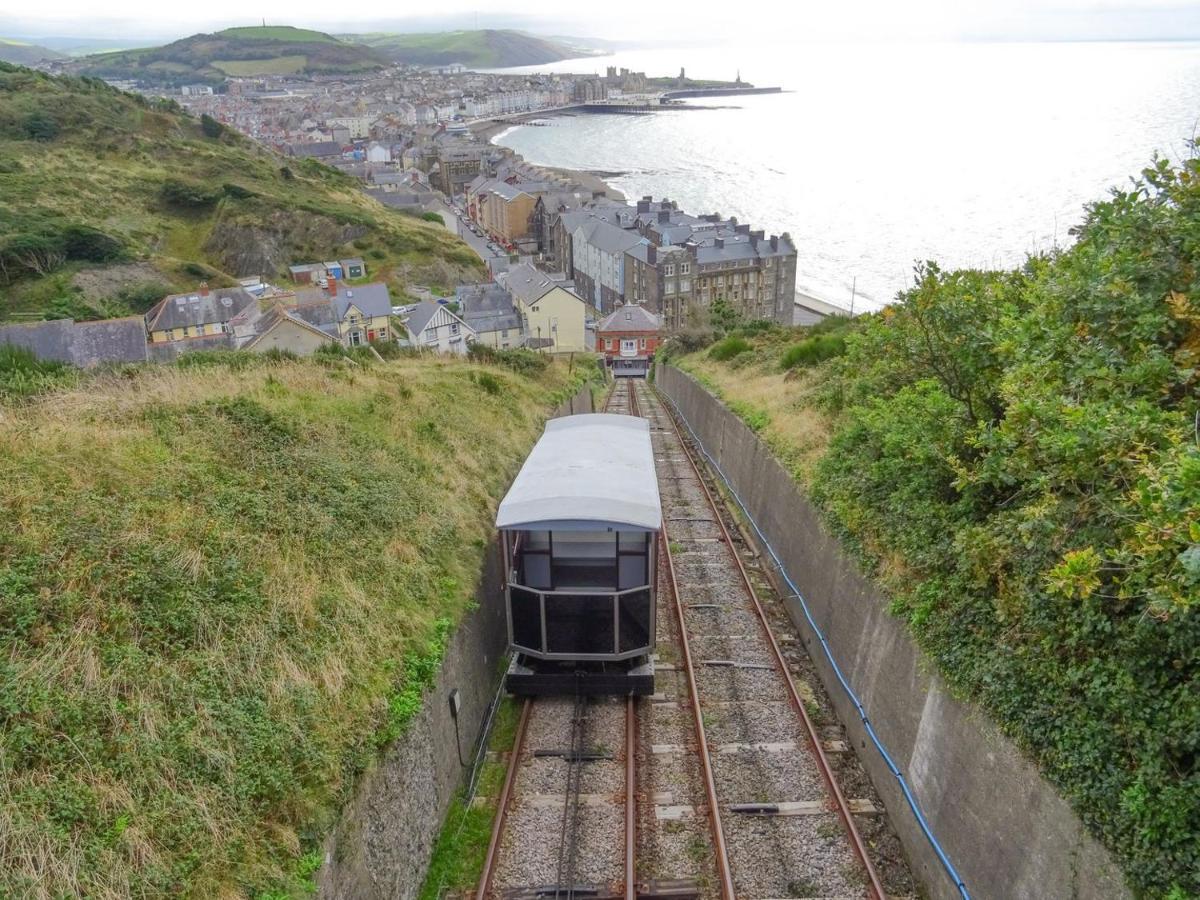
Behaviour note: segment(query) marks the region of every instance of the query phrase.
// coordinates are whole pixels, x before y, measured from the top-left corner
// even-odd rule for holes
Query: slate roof
[[[645,240],[642,236],[635,232],[625,230],[602,220],[596,220],[589,225],[584,225],[584,234],[586,242],[605,252],[611,254],[620,254]]]
[[[256,300],[243,287],[210,289],[205,296],[200,291],[169,295],[155,305],[145,316],[146,328],[151,332],[188,326],[192,327],[229,321]]]
[[[300,158],[310,157],[315,158],[326,158],[340,156],[343,152],[341,143],[334,141],[307,143],[289,145],[289,150],[292,156]]]
[[[528,305],[534,303],[554,288],[562,286],[527,262],[513,267],[508,271],[497,276],[499,281],[512,296]]]
[[[597,333],[624,331],[658,331],[660,327],[660,319],[640,305],[634,304],[628,304],[623,306],[618,306],[615,311],[603,319],[597,326]]]
[[[512,298],[502,285],[494,283],[460,285],[456,290],[456,298],[461,306],[461,318],[478,334],[507,330],[521,331],[522,320],[514,305]]]
[[[0,326],[0,343],[26,348],[40,359],[58,361],[85,368],[108,362],[130,363],[147,361],[147,343],[144,322],[140,316],[91,322],[74,322],[72,318],[16,325]]]
[[[365,315],[375,317],[389,316],[391,312],[391,299],[386,284],[379,282],[352,286],[344,285],[338,287],[337,294],[331,298],[338,320],[344,319],[351,303]]]

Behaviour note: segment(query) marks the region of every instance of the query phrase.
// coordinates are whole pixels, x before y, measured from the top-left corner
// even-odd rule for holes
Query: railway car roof
[[[591,530],[608,527],[626,530],[657,531],[661,528],[661,509],[648,421],[638,417],[612,414],[585,414],[552,419],[533,449],[499,507],[496,524],[501,529],[554,530]]]

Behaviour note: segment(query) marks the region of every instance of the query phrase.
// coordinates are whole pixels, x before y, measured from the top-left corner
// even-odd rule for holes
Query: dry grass
[[[471,599],[497,498],[525,455],[552,400],[570,381],[560,366],[533,380],[493,368],[504,390],[494,396],[470,379],[477,366],[426,359],[375,365],[305,362],[183,370],[166,368],[87,379],[79,387],[0,409],[0,897],[270,896],[305,890],[300,858],[320,837],[344,792],[377,750],[377,734],[399,725],[396,705],[416,664],[430,658],[445,620],[455,621]]]
[[[813,466],[824,454],[829,444],[831,425],[830,417],[817,407],[814,397],[821,369],[794,370],[788,374],[779,370],[779,342],[771,341],[764,347],[735,358],[732,362],[716,362],[704,350],[672,361],[680,368],[696,376],[737,412],[759,425],[758,432],[801,485],[810,485]]]

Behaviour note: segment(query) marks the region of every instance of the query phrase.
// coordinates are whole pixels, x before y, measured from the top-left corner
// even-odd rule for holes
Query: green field
[[[287,26],[251,26],[224,29],[216,34],[220,37],[252,41],[279,41],[301,43],[338,43],[336,38],[321,32]]]
[[[231,76],[244,76],[294,74],[303,71],[307,64],[307,57],[303,55],[296,55],[257,60],[213,60],[211,66]]]

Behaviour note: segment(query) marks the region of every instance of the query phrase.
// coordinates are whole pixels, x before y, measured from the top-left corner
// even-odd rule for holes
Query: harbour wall
[[[887,600],[822,524],[819,513],[752,430],[690,376],[670,366],[658,366],[655,380],[722,474],[778,558],[795,591],[774,564],[765,566],[788,605],[790,614],[862,762],[884,802],[924,894],[937,900],[955,900],[964,896],[926,836],[882,754],[874,746],[857,708],[824,654],[802,604],[801,597],[890,757],[905,779],[931,831],[972,898],[1107,900],[1132,897],[1108,851],[1089,835],[1069,805],[982,712],[951,696],[900,620],[889,614]]]
[[[507,630],[503,596],[503,571],[497,542],[490,542],[475,596],[476,605],[451,636],[436,681],[424,699],[423,709],[360,780],[325,843],[323,862],[317,878],[317,896],[323,900],[409,900],[419,893],[435,842],[452,800],[467,773],[492,700],[500,684],[507,647]],[[595,411],[589,384],[555,410],[555,416]],[[451,714],[450,691],[458,690],[461,704],[457,719]]]

